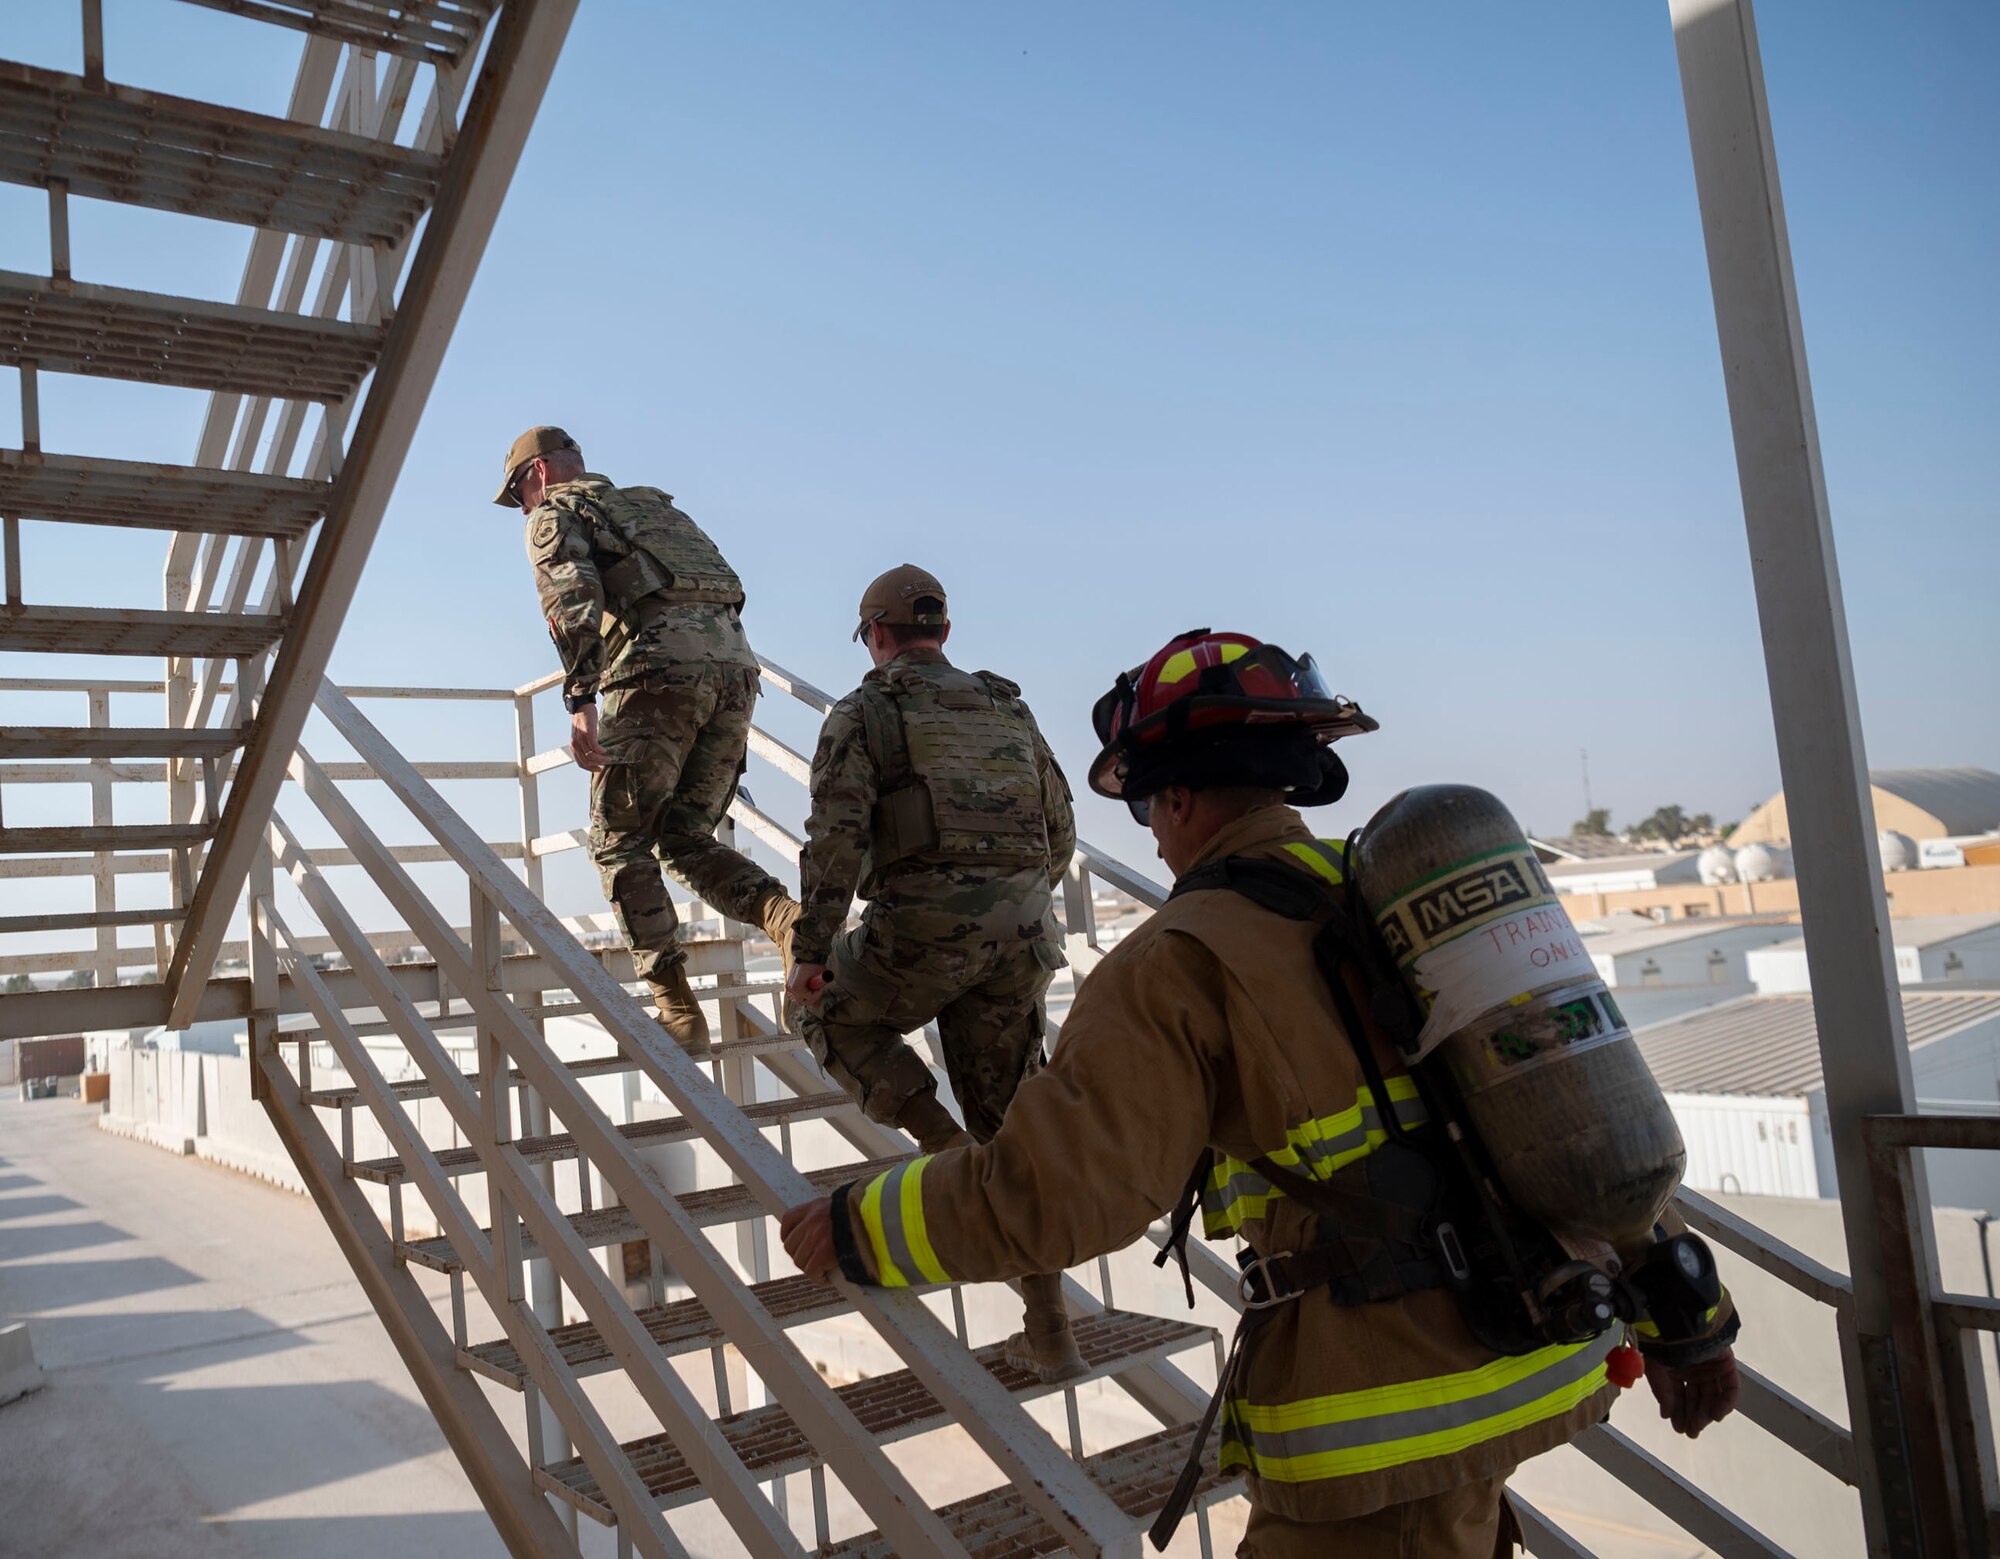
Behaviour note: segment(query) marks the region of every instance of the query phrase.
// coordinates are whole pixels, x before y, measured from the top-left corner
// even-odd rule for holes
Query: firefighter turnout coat
[[[1242,1239],[1259,1254],[1307,1249],[1314,1219],[1249,1167],[1258,1156],[1321,1179],[1369,1154],[1384,1141],[1383,1111],[1394,1108],[1407,1125],[1423,1119],[1414,1086],[1385,1037],[1373,1036],[1389,1099],[1373,1098],[1310,951],[1314,926],[1262,909],[1234,892],[1210,891],[1176,897],[1112,950],[1081,987],[1050,1067],[1021,1085],[999,1134],[988,1144],[910,1161],[835,1195],[835,1242],[849,1277],[890,1286],[989,1280],[1060,1270],[1130,1244],[1175,1204],[1204,1149],[1217,1155],[1202,1202],[1208,1236]],[[1246,1470],[1252,1503],[1295,1521],[1335,1521],[1500,1475],[1606,1417],[1615,1393],[1604,1364],[1623,1327],[1591,1342],[1499,1357],[1475,1342],[1448,1291],[1434,1289],[1342,1308],[1316,1288],[1253,1331],[1223,1416],[1221,1465]],[[1211,841],[1197,864],[1232,855],[1279,860],[1337,878],[1339,854],[1315,840],[1296,811],[1275,805],[1238,818]]]

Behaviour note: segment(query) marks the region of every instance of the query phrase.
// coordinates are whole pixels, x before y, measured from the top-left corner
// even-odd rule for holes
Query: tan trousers
[[[1238,1559],[1506,1559],[1515,1552],[1520,1532],[1504,1497],[1505,1479],[1497,1478],[1473,1483],[1416,1501],[1388,1506],[1369,1515],[1324,1523],[1297,1522],[1253,1506],[1243,1540],[1237,1550]]]

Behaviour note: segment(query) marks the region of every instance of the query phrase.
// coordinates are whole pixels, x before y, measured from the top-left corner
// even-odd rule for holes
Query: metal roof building
[[[1766,1195],[1831,1197],[1838,1196],[1817,1020],[1811,995],[1749,996],[1649,1026],[1636,1033],[1643,1054],[1673,1109],[1689,1152],[1684,1184],[1699,1190]],[[1917,1096],[1927,1103],[1946,1100],[1954,1108],[1993,1108],[2000,1099],[2000,983],[1963,991],[1914,989],[1903,992],[1904,1018]],[[1934,1204],[2000,1212],[2000,1167],[1976,1154],[1931,1152],[1928,1157]]]

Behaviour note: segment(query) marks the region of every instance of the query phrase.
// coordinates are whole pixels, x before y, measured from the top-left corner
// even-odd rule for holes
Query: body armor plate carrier
[[[1016,868],[1047,863],[1049,849],[1033,723],[1016,703],[1017,687],[988,672],[969,673],[943,663],[894,662],[869,675],[879,693],[862,701],[867,741],[880,773],[880,795],[873,812],[864,880],[910,858]]]
[[[657,488],[571,483],[551,494],[551,500],[581,514],[592,526],[602,547],[625,555],[600,569],[608,612],[630,626],[641,602],[658,596],[664,604],[703,603],[740,606],[746,597],[740,580],[709,536],[688,516],[673,505],[670,495]]]

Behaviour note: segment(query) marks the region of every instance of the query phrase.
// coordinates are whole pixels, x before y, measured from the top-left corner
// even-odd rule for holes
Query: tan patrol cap
[[[881,622],[891,625],[943,626],[948,620],[944,589],[934,576],[915,565],[904,564],[881,575],[867,587],[860,604],[860,625],[853,636],[858,642],[870,623]],[[935,597],[941,605],[936,612],[918,613],[915,602],[922,597]]]
[[[526,431],[514,440],[506,455],[502,486],[494,500],[496,505],[513,508],[519,506],[512,493],[516,477],[522,466],[534,458],[564,449],[576,450],[580,447],[563,429],[553,426],[537,426]]]

